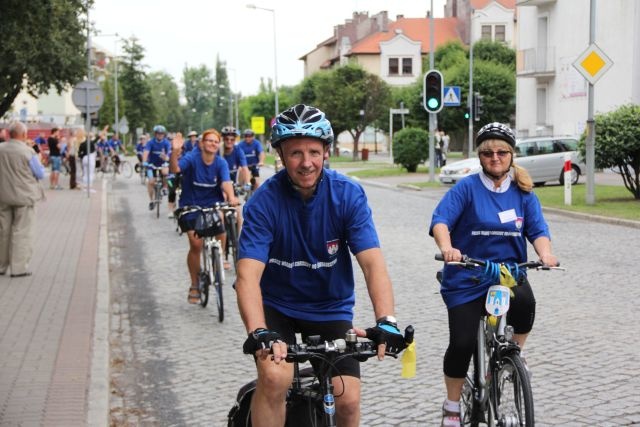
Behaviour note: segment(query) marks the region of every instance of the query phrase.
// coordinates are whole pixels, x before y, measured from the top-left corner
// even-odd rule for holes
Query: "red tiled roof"
[[[508,9],[515,9],[515,4],[516,0],[470,0],[470,4],[473,9],[484,9],[486,6],[494,1],[499,4]]]
[[[380,42],[389,40],[399,35],[395,32],[398,30],[407,37],[412,40],[421,42],[421,49],[422,53],[428,53],[429,45],[429,18],[400,18],[399,20],[389,23],[389,27],[388,31],[375,33],[355,43],[348,55],[359,54],[380,54]],[[434,49],[441,45],[453,40],[461,40],[456,28],[458,22],[457,18],[434,18]]]

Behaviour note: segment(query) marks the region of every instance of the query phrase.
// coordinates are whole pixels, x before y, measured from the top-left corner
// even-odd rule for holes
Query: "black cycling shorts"
[[[196,226],[196,220],[200,213],[198,212],[192,212],[185,215],[180,216],[178,220],[178,224],[182,233],[186,232],[195,230]],[[223,234],[227,231],[224,226],[224,223],[220,217],[220,221],[218,227],[214,231],[215,235]],[[219,217],[218,213],[215,211],[215,215]]]
[[[259,171],[259,167],[256,165],[251,165],[253,166],[249,166],[249,170],[250,170],[252,178],[253,177],[258,177],[260,176]]]
[[[320,335],[322,339],[328,341],[340,338],[345,338],[346,331],[353,328],[352,322],[348,321],[337,321],[315,322],[301,320],[292,318],[285,315],[275,309],[265,305],[264,310],[267,326],[268,329],[278,332],[282,337],[283,341],[289,344],[296,344],[296,339],[295,335],[298,331],[301,334],[303,342],[307,336]],[[335,364],[333,372],[333,376],[348,376],[360,378],[360,363],[353,358],[347,357]],[[312,365],[316,371],[318,364],[315,360],[311,360]]]

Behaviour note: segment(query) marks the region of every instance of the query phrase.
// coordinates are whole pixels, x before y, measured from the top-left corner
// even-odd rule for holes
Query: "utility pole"
[[[435,182],[435,157],[434,134],[435,130],[437,127],[437,117],[436,113],[430,113],[429,114],[429,182]],[[434,37],[433,4],[433,0],[430,0],[430,11],[429,15],[430,19],[429,52],[430,71],[434,69]]]

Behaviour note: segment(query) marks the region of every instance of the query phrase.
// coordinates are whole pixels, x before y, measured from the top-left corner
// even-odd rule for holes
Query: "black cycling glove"
[[[279,333],[263,328],[258,328],[249,334],[243,345],[243,352],[246,354],[254,354],[257,350],[270,349],[273,343],[282,341]]]
[[[391,322],[384,321],[378,323],[376,327],[366,329],[366,337],[374,342],[378,345],[382,344],[386,344],[385,353],[397,354],[404,350],[407,346],[403,336],[400,332],[396,325]]]

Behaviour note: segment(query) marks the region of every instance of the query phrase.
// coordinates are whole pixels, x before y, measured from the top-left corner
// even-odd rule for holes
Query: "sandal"
[[[190,287],[188,295],[188,302],[191,304],[196,304],[200,303],[200,290],[196,287]]]

